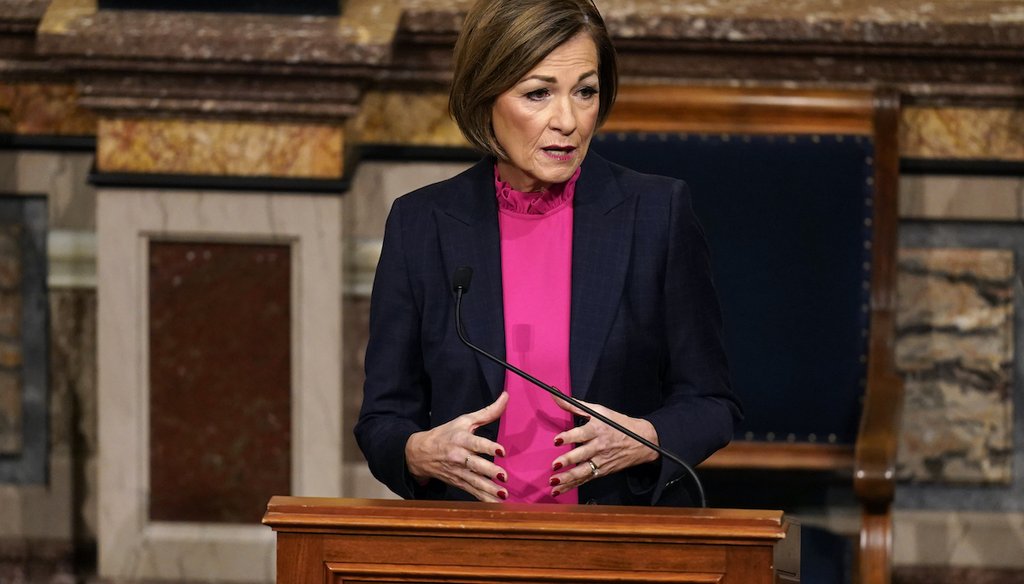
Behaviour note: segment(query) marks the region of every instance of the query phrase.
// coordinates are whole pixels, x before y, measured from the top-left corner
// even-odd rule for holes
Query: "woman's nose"
[[[554,110],[551,114],[551,118],[549,124],[551,128],[565,135],[569,135],[575,130],[577,122],[576,117],[576,113],[570,98],[566,97],[567,98],[554,100],[553,106]]]

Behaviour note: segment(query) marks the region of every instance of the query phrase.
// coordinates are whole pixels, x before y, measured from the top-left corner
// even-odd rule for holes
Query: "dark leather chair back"
[[[736,440],[855,444],[866,377],[871,267],[873,183],[873,143],[869,138],[855,135],[726,135],[646,133],[611,133],[598,136],[591,148],[605,157],[635,170],[680,178],[690,185],[696,213],[708,237],[716,286],[722,306],[726,348],[734,387],[744,403],[746,419],[737,432]]]

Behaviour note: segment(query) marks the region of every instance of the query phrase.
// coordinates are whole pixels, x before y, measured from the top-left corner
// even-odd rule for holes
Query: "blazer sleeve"
[[[728,443],[732,438],[735,424],[742,420],[741,405],[731,389],[723,341],[721,310],[712,280],[709,252],[704,233],[695,216],[688,188],[683,182],[675,181],[670,203],[668,243],[663,290],[665,333],[665,352],[661,374],[662,407],[643,417],[655,426],[660,444],[694,466]],[[653,484],[652,504],[671,504],[677,489],[688,489],[691,480],[679,465],[660,458],[660,464],[630,476],[630,485],[634,488],[641,483]],[[645,473],[649,480],[640,480]]]
[[[371,298],[369,336],[365,359],[365,380],[363,402],[354,432],[358,444],[365,456],[372,475],[404,499],[418,497],[422,489],[408,472],[405,459],[405,445],[412,434],[429,427],[430,384],[424,369],[420,341],[421,318],[408,271],[409,258],[403,242],[403,199],[397,199],[387,219],[381,255],[376,271]]]

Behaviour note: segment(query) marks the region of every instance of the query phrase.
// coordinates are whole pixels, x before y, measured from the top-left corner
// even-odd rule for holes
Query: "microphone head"
[[[453,292],[459,292],[460,290],[464,293],[468,292],[473,273],[472,268],[465,266],[456,268],[453,277]]]

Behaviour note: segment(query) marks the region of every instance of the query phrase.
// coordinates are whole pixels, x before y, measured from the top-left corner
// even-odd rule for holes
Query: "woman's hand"
[[[410,473],[423,485],[432,477],[466,491],[481,501],[494,502],[507,498],[507,490],[494,481],[506,482],[508,476],[503,468],[480,456],[482,454],[498,457],[504,456],[504,450],[499,444],[474,434],[478,428],[496,420],[503,414],[508,402],[508,392],[502,392],[498,399],[482,409],[462,415],[447,423],[427,431],[413,433],[408,440],[405,449],[406,462]]]
[[[576,447],[552,461],[552,471],[566,470],[551,477],[552,494],[556,495],[577,487],[596,477],[620,471],[630,467],[656,460],[659,454],[608,425],[592,417],[585,424],[554,436],[555,446],[567,443],[575,443]],[[654,425],[645,419],[629,417],[597,404],[583,402],[592,409],[656,444],[660,444]],[[587,414],[562,400],[556,399],[560,407],[574,414],[589,417]]]

